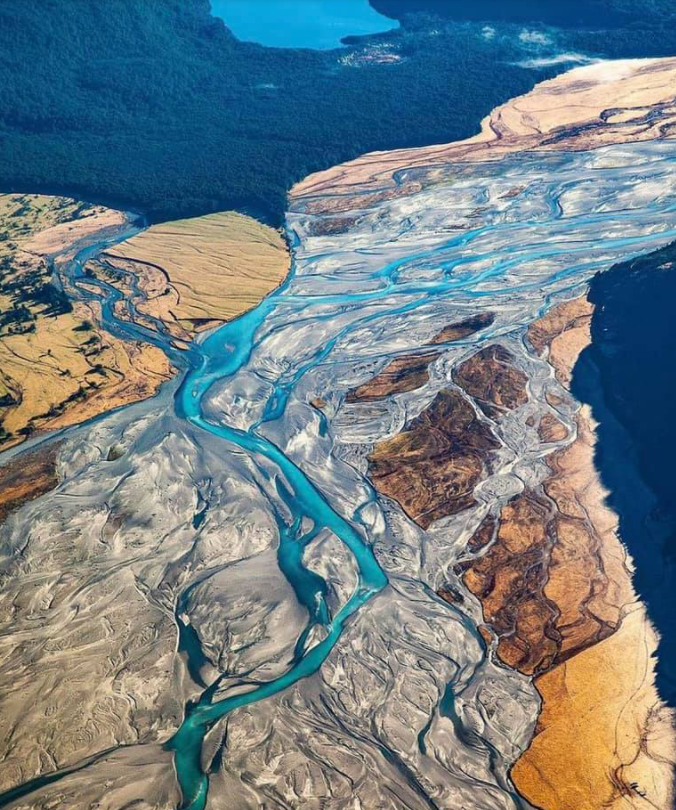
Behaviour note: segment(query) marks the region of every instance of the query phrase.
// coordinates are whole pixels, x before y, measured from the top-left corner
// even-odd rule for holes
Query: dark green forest
[[[396,37],[406,60],[396,65],[342,66],[337,52],[273,49],[237,41],[220,21],[210,16],[208,0],[2,0],[0,13],[0,187],[6,190],[75,192],[94,200],[135,206],[156,220],[232,207],[253,211],[276,223],[281,218],[289,185],[311,172],[372,149],[451,140],[471,133],[483,115],[508,96],[527,90],[533,81],[533,73],[516,67],[497,75],[485,67],[496,59],[493,47],[479,38],[468,44],[460,34],[439,47],[421,32]]]
[[[89,200],[132,207],[157,220],[230,208],[248,211],[276,224],[282,219],[288,187],[305,175],[370,150],[451,141],[474,133],[481,118],[497,104],[528,89],[547,74],[514,65],[523,54],[505,38],[488,41],[474,23],[431,25],[427,15],[416,15],[395,32],[355,40],[353,47],[329,51],[273,49],[236,40],[221,21],[210,16],[209,0],[1,0],[0,11],[0,188],[5,191],[36,191],[77,194]],[[386,48],[402,57],[396,64],[365,63],[362,54],[372,47]],[[350,52],[358,58],[345,65]]]
[[[370,4],[381,13],[394,19],[402,19],[408,15],[424,12],[444,19],[523,23],[536,22],[568,28],[592,27],[598,29],[626,29],[627,47],[640,46],[641,36],[632,44],[637,31],[645,30],[657,34],[662,46],[674,43],[673,25],[676,20],[676,8],[672,0],[474,0],[470,3],[465,0],[369,0]]]

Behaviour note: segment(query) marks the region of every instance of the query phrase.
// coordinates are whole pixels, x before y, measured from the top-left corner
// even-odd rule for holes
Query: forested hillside
[[[158,220],[230,208],[250,211],[278,224],[290,184],[310,173],[370,150],[456,140],[476,132],[480,119],[497,104],[528,89],[546,74],[517,65],[523,54],[517,37],[484,37],[480,25],[472,23],[433,25],[423,15],[393,33],[355,40],[352,47],[329,51],[271,49],[235,40],[221,20],[211,17],[207,0],[1,0],[0,11],[0,190],[77,193],[87,199],[137,208]]]
[[[370,4],[381,13],[397,20],[411,14],[428,13],[446,19],[520,23],[537,22],[573,29],[592,27],[603,29],[625,29],[626,47],[645,47],[649,42],[640,32],[650,32],[654,39],[653,45],[659,49],[674,44],[673,24],[676,19],[676,9],[672,0],[476,0],[468,4],[466,0],[369,0]]]
[[[516,67],[495,75],[485,69],[496,57],[490,44],[478,38],[466,43],[461,35],[437,48],[428,36],[411,34],[397,39],[407,59],[399,63],[357,67],[341,65],[338,52],[270,49],[237,41],[220,21],[210,16],[208,0],[22,0],[2,0],[0,14],[0,189],[75,191],[93,199],[137,206],[157,220],[231,207],[249,209],[277,222],[284,208],[286,189],[306,174],[371,149],[450,140],[472,133],[483,114],[509,96],[527,89],[534,82],[532,73]]]

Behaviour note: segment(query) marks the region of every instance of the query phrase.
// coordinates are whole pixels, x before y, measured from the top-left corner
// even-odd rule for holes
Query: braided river
[[[189,431],[191,447],[244,458],[265,490],[264,504],[276,529],[276,562],[305,618],[275,652],[274,677],[250,667],[246,678],[223,671],[188,701],[180,727],[168,741],[185,809],[207,808],[213,768],[204,761],[204,741],[225,716],[269,700],[269,711],[302,718],[307,725],[305,757],[323,762],[319,747],[315,750],[302,684],[311,679],[322,694],[328,694],[342,667],[356,696],[332,706],[325,722],[347,746],[385,759],[410,797],[392,806],[450,808],[472,800],[474,809],[527,807],[509,784],[509,767],[532,733],[539,703],[529,679],[491,664],[476,628],[481,619],[470,597],[467,607],[446,605],[434,593],[481,514],[542,473],[538,453],[516,417],[501,430],[500,466],[478,493],[479,507],[424,533],[411,527],[397,509],[377,498],[366,476],[365,454],[375,441],[395,433],[450,382],[450,370],[478,345],[499,338],[508,344],[531,379],[533,408],[547,408],[539,393],[549,371],[526,354],[522,339],[527,327],[554,303],[580,293],[591,275],[619,261],[676,241],[676,146],[660,142],[573,153],[526,153],[489,162],[445,166],[442,179],[414,194],[358,211],[342,232],[316,237],[319,216],[308,212],[303,200],[294,203],[285,223],[294,261],[289,278],[255,309],[204,336],[185,350],[177,349],[158,322],[155,330],[117,318],[114,304],[121,293],[83,276],[83,264],[110,243],[87,247],[64,271],[83,298],[101,300],[105,327],[113,333],[159,345],[180,370],[180,379],[155,406],[166,415],[143,428],[148,440],[159,431]],[[398,355],[420,351],[447,322],[485,310],[496,314],[492,327],[444,350],[424,389],[378,407],[344,405],[342,396]],[[198,634],[181,646],[187,667],[198,671],[204,656]],[[2,807],[50,781],[47,776],[0,796]],[[331,536],[342,545],[334,559],[318,562],[319,540]],[[372,713],[386,705],[377,723],[368,711],[371,671],[378,667]],[[101,474],[101,490],[117,486],[113,468]],[[312,398],[330,403],[326,409],[310,406]],[[330,678],[322,669],[342,663]],[[208,503],[200,520],[216,514]],[[188,584],[176,598],[187,602]],[[370,650],[382,664],[369,664]],[[222,750],[226,768],[230,748]]]

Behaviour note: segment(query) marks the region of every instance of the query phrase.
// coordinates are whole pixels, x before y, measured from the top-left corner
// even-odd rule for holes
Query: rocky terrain
[[[52,455],[35,462],[45,483],[18,493],[0,526],[0,711],[6,720],[0,738],[0,807],[76,806],[247,810],[259,807],[412,810],[435,808],[664,808],[673,801],[674,721],[653,686],[656,635],[631,585],[631,566],[594,467],[594,424],[569,391],[571,368],[589,338],[588,279],[616,262],[675,240],[676,143],[670,140],[675,60],[592,65],[563,75],[495,112],[480,136],[465,144],[373,155],[302,182],[292,195],[286,226],[294,257],[288,280],[244,316],[194,337],[196,309],[177,312],[177,288],[141,272],[143,241],[90,255],[93,277],[105,327],[149,341],[182,369],[155,397],[63,433]],[[127,274],[115,285],[100,286],[113,267]],[[152,294],[173,301],[163,321]]]

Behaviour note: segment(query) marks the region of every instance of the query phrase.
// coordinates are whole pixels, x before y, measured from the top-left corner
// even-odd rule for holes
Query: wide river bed
[[[525,352],[524,329],[555,301],[575,295],[594,272],[676,239],[676,149],[669,143],[653,143],[574,153],[524,154],[494,162],[447,166],[442,182],[363,211],[344,233],[312,237],[318,218],[299,207],[287,215],[287,231],[293,247],[293,269],[286,282],[256,308],[181,353],[161,334],[116,320],[111,300],[102,310],[110,329],[160,344],[182,369],[182,380],[157,399],[72,431],[71,469],[63,488],[38,502],[29,516],[36,531],[42,518],[87,532],[97,510],[124,503],[138,537],[157,542],[151,588],[174,596],[179,634],[194,633],[180,647],[186,670],[179,679],[186,715],[170,742],[185,809],[202,810],[212,790],[230,797],[230,807],[297,806],[307,800],[390,808],[513,808],[524,806],[509,782],[509,768],[531,736],[540,704],[530,679],[493,663],[477,631],[482,612],[471,596],[460,606],[449,605],[435,595],[487,509],[543,479],[542,447],[524,426],[524,412],[507,416],[501,423],[497,466],[476,494],[480,504],[423,532],[390,503],[376,497],[366,477],[366,454],[374,442],[394,434],[450,383],[451,369],[480,345],[499,337],[529,374],[532,412],[542,412],[544,385],[552,386],[550,367]],[[445,325],[485,310],[497,315],[491,328],[445,349],[424,388],[378,404],[346,405],[342,396],[396,355],[418,351]],[[91,447],[116,440],[128,450],[114,463],[92,456]],[[3,807],[51,781],[43,779],[0,797]],[[159,690],[153,704],[163,718],[178,695]],[[84,255],[68,271],[77,283]],[[97,295],[109,300],[113,290],[100,286]]]

